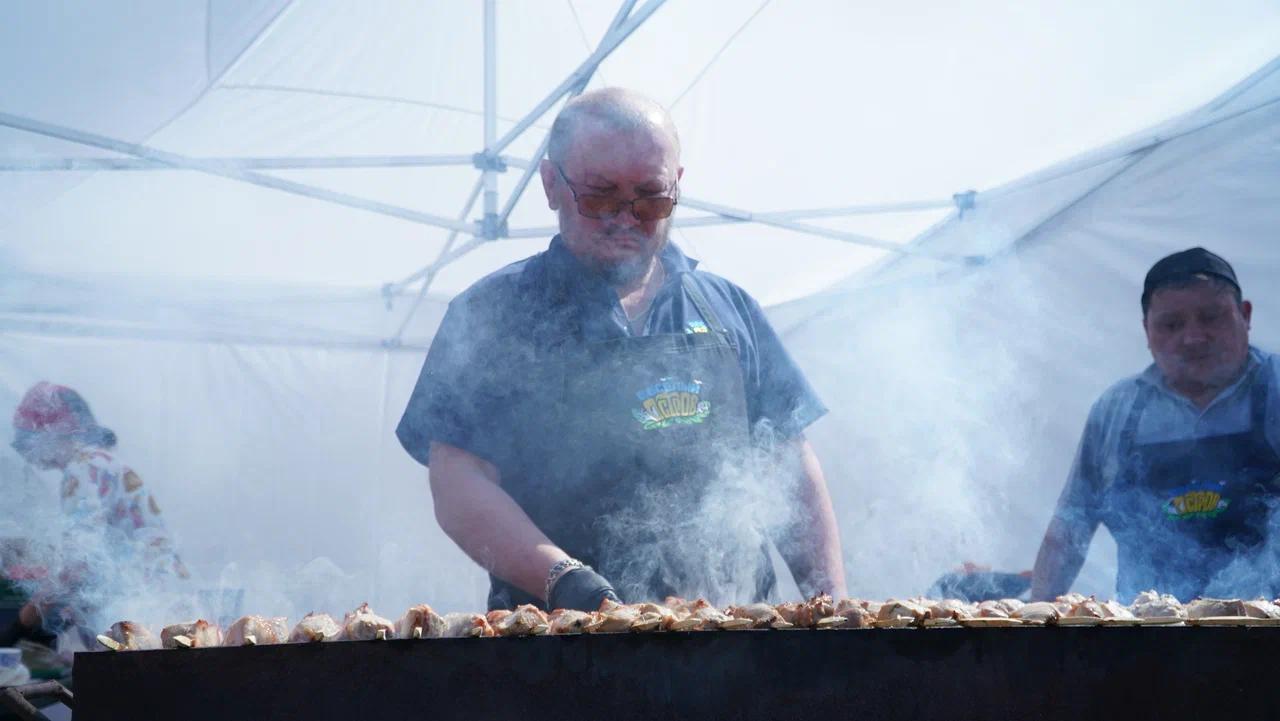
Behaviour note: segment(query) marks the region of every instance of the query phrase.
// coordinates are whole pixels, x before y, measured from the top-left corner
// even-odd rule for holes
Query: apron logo
[[[703,321],[697,320],[687,322],[685,329],[685,333],[687,334],[710,333],[708,326]]]
[[[1222,513],[1230,504],[1230,499],[1223,498],[1219,491],[1209,490],[1197,484],[1192,485],[1179,490],[1177,495],[1171,498],[1164,504],[1163,509],[1167,517],[1174,520],[1182,520],[1192,518],[1213,518]]]
[[[701,381],[686,382],[665,378],[635,394],[641,404],[640,408],[632,410],[633,418],[646,430],[662,429],[672,425],[701,424],[711,413],[710,401],[702,401],[700,395],[702,388]]]

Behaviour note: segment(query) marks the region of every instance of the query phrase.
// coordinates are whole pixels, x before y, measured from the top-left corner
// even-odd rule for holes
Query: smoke
[[[716,604],[740,603],[756,598],[773,573],[768,554],[769,545],[795,531],[795,495],[799,469],[780,446],[782,442],[767,422],[759,423],[754,434],[756,442],[749,447],[725,446],[706,448],[704,452],[721,460],[711,478],[671,484],[638,494],[623,512],[598,519],[594,527],[604,541],[603,556],[624,559],[611,580],[626,601],[652,600],[653,586],[664,587],[691,598],[702,597]]]
[[[1094,395],[1078,391],[1091,386],[1101,389],[1142,366],[1114,351],[1103,356],[1086,350],[1105,332],[1108,321],[1081,327],[1078,300],[1066,301],[1058,268],[1041,261],[1026,264],[1017,254],[998,257],[999,269],[932,275],[822,298],[788,311],[800,317],[783,336],[831,411],[809,434],[825,470],[841,529],[849,593],[865,597],[902,597],[924,593],[937,579],[969,562],[1009,573],[1031,569]],[[1105,535],[1101,533],[1079,588],[1109,596],[1114,586],[1114,564]]]
[[[1215,573],[1205,588],[1204,596],[1222,598],[1260,598],[1271,599],[1280,594],[1280,525],[1280,502],[1274,499],[1268,502],[1269,507],[1265,538],[1258,548],[1240,549],[1228,563]],[[1268,485],[1273,488],[1280,479],[1279,475]]]

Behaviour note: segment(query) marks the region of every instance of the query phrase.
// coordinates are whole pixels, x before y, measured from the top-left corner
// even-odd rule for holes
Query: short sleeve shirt
[[[556,397],[528,398],[543,391],[525,381],[524,372],[539,354],[562,343],[588,343],[629,336],[632,332],[613,288],[586,269],[556,236],[546,251],[511,265],[479,281],[452,301],[431,346],[414,390],[396,432],[407,453],[427,466],[431,441],[456,446],[503,468],[511,436],[536,419],[511,417],[508,409],[557,403]],[[719,276],[696,270],[696,263],[669,242],[660,257],[668,278],[652,302],[643,335],[711,332],[683,286],[681,276],[688,274],[735,341],[744,385],[748,417],[755,437],[792,438],[827,411],[765,317],[758,303],[742,289]]]
[[[103,532],[110,538],[124,539],[125,547],[118,549],[133,554],[136,562],[155,563],[158,571],[168,572],[174,560],[172,542],[163,520],[159,506],[136,472],[105,451],[94,449],[68,464],[64,470],[61,491],[61,505],[72,535],[83,534],[98,538]]]
[[[1145,444],[1188,440],[1243,432],[1252,427],[1251,400],[1254,387],[1261,382],[1269,382],[1265,434],[1272,448],[1280,452],[1280,356],[1250,347],[1244,375],[1202,410],[1189,400],[1168,388],[1158,368],[1153,364],[1142,373],[1119,382],[1104,392],[1091,409],[1068,480],[1060,497],[1055,514],[1060,520],[1083,530],[1093,530],[1100,521],[1103,492],[1114,482],[1121,469],[1121,439],[1126,422],[1141,391],[1150,386],[1154,391],[1137,424],[1134,443]]]

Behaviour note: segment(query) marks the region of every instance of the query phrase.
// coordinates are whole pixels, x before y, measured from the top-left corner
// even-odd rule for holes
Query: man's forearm
[[[1050,600],[1066,593],[1077,576],[1083,564],[1094,529],[1086,529],[1075,527],[1056,516],[1051,522],[1038,553],[1034,568],[1030,594],[1033,601]]]
[[[839,530],[838,525],[821,465],[807,440],[800,439],[789,445],[787,452],[790,457],[782,459],[782,466],[787,472],[795,474],[797,481],[795,492],[796,511],[794,522],[778,541],[778,549],[790,569],[801,591],[807,597],[824,591],[837,598],[847,595]]]
[[[492,574],[538,598],[543,598],[548,569],[568,556],[547,538],[518,505],[499,485],[497,472],[492,465],[465,451],[449,445],[432,443],[430,479],[437,518],[443,530],[469,556]]]

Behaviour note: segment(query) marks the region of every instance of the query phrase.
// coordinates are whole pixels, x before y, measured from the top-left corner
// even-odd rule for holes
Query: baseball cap
[[[1229,283],[1239,291],[1240,286],[1232,267],[1225,259],[1201,247],[1194,247],[1165,257],[1155,263],[1145,277],[1141,301],[1144,311],[1148,308],[1152,294],[1162,286],[1198,275],[1207,275],[1219,278]]]

